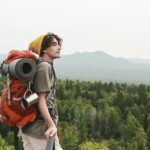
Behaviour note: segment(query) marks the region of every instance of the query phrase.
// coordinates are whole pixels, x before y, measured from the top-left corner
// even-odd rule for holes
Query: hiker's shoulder
[[[46,61],[42,61],[38,63],[38,68],[37,69],[38,71],[51,70],[51,66],[50,63],[49,63]]]

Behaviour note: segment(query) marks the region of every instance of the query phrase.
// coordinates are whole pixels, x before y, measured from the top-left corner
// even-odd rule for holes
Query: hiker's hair
[[[49,33],[51,32],[47,33],[48,34],[44,36],[43,41],[41,46],[41,50],[40,55],[41,56],[44,54],[43,51],[44,50],[52,45],[52,42],[54,38],[57,40],[59,46],[60,44],[60,47],[62,43],[62,39],[57,35],[53,33]]]

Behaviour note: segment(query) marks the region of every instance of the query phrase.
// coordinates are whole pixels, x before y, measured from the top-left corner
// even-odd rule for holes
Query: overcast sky
[[[82,52],[103,51],[111,55],[119,57],[138,58],[150,58],[150,0],[4,0],[0,2],[0,53],[6,53],[12,49],[27,49],[28,43],[41,34],[50,31],[56,33],[62,37],[64,41],[62,48],[62,54],[68,54],[76,52]]]

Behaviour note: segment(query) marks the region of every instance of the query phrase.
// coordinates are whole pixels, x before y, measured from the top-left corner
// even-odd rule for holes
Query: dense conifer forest
[[[137,84],[119,83],[115,82],[104,83],[100,81],[91,82],[85,81],[81,81],[77,80],[75,81],[66,79],[68,80],[57,80],[57,90],[56,95],[59,115],[58,130],[59,139],[62,146],[64,150],[150,150],[150,89],[150,85],[141,84],[135,85]],[[1,123],[0,126],[0,150],[13,150],[14,141],[13,140],[13,133],[10,129]],[[0,89],[2,89],[3,84],[4,80],[2,78],[0,84]],[[19,142],[20,150],[22,150],[22,144],[20,139]]]

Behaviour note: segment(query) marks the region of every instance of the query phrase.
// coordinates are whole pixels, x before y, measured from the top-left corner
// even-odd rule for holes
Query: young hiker
[[[54,59],[59,58],[60,58],[60,54],[62,39],[57,35],[53,33],[48,33],[38,37],[29,44],[29,50],[39,55],[39,61],[36,75],[35,76],[33,82],[33,88],[34,92],[38,94],[39,98],[38,107],[38,114],[36,120],[32,123],[30,123],[22,127],[22,132],[21,134],[23,141],[24,150],[44,150],[46,149],[51,150],[53,149],[58,150],[62,150],[62,149],[59,143],[57,135],[57,127],[56,127],[58,115],[56,106],[55,93],[55,89],[56,89],[55,85],[56,79],[55,72],[53,67],[53,63]],[[46,146],[48,145],[49,147]]]

